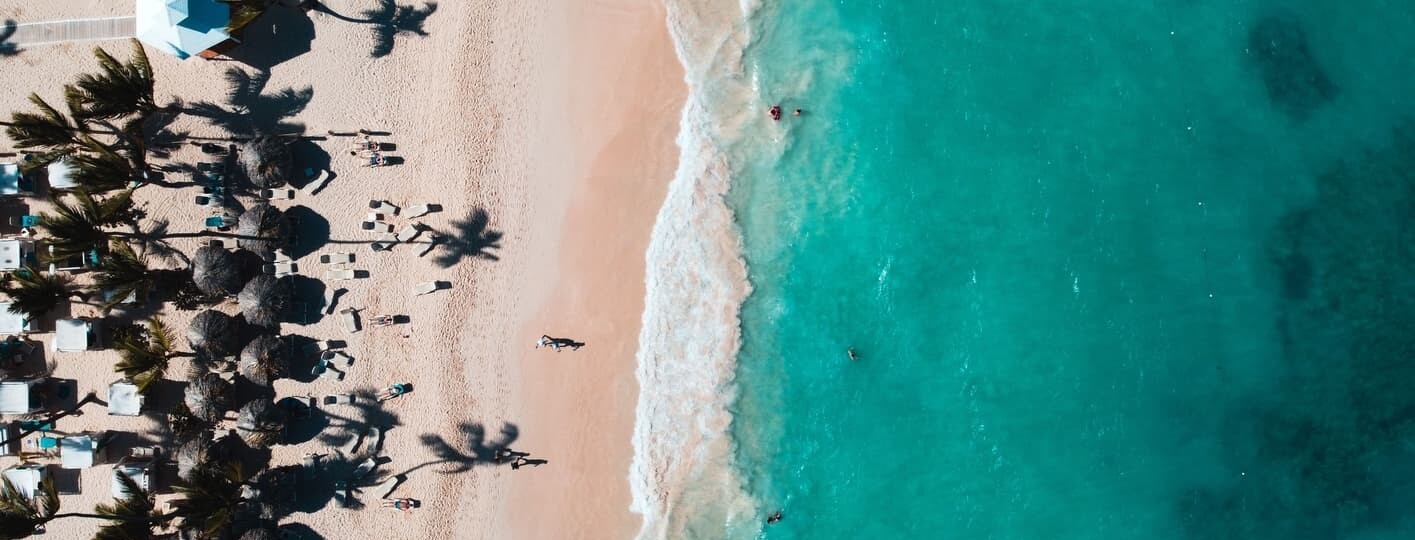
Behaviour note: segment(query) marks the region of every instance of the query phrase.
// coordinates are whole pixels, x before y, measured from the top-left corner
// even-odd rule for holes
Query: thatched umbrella
[[[293,169],[293,155],[286,140],[281,138],[267,135],[258,135],[241,145],[239,155],[239,161],[252,182],[259,187],[271,188],[283,185],[291,176]]]
[[[247,321],[253,324],[270,328],[277,328],[281,318],[290,304],[291,296],[291,285],[285,278],[277,278],[262,274],[250,280],[238,295],[238,302]]]
[[[230,404],[232,385],[216,374],[208,372],[194,379],[187,387],[183,401],[195,416],[214,422],[222,418]]]
[[[194,469],[214,461],[216,456],[217,446],[213,440],[208,437],[197,437],[182,444],[176,449],[174,458],[177,464],[179,477],[186,479]]]
[[[281,439],[288,419],[286,411],[277,406],[270,399],[262,398],[250,402],[240,409],[238,416],[236,428],[237,434],[249,445],[254,448],[265,448]]]
[[[192,259],[193,280],[198,288],[206,294],[227,296],[235,293],[240,289],[241,279],[238,263],[234,255],[230,252],[223,248],[208,245],[197,249]]]
[[[288,217],[278,209],[266,203],[258,203],[244,212],[238,220],[238,245],[259,255],[266,261],[274,260],[274,250],[288,246],[291,230]]]
[[[229,356],[238,353],[239,339],[237,323],[234,318],[224,313],[212,310],[205,310],[194,317],[189,326],[187,336],[192,348],[219,357]]]
[[[266,334],[253,339],[242,351],[239,363],[239,372],[247,379],[257,384],[268,386],[276,379],[288,376],[289,370],[289,363],[285,353],[284,344],[277,336]]]
[[[276,529],[267,525],[262,525],[255,528],[249,529],[239,537],[239,540],[275,540],[279,537]]]

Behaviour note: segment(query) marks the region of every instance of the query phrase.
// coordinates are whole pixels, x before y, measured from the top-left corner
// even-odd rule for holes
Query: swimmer
[[[774,524],[780,521],[783,517],[782,512],[779,510],[772,514],[767,517],[766,522],[768,524]]]
[[[852,346],[847,349],[847,354],[851,362],[857,361],[858,357],[853,346]]]

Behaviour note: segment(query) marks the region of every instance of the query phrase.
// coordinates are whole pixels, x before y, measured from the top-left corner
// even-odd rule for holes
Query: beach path
[[[62,20],[19,24],[15,26],[15,32],[7,42],[19,45],[29,46],[84,41],[90,41],[129,38],[135,36],[135,17],[112,17]]]

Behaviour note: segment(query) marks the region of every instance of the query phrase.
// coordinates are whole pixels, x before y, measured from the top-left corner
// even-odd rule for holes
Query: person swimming
[[[847,349],[847,353],[849,360],[853,362],[857,360],[858,358],[857,354],[852,346]]]
[[[768,525],[777,523],[783,518],[783,514],[779,509],[767,517],[766,522]]]
[[[780,105],[773,105],[769,110],[769,114],[773,121],[780,121],[782,114],[782,109]]]

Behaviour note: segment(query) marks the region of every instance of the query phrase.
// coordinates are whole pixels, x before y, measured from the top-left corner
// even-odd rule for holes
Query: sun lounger
[[[383,213],[391,215],[398,215],[400,208],[385,200],[371,200],[369,203],[369,208],[375,212],[379,213]]]
[[[392,233],[394,230],[394,225],[383,222],[374,222],[364,221],[362,225],[363,230],[370,231],[377,233]]]
[[[320,170],[317,174],[313,171],[307,169],[307,175],[310,180],[302,189],[306,193],[313,193],[323,188],[333,176],[328,170]]]
[[[396,475],[388,478],[378,485],[377,490],[379,498],[385,499],[389,497],[400,484],[406,479],[406,475]]]
[[[352,478],[357,481],[365,477],[375,469],[379,465],[377,458],[371,457],[360,463],[352,473]]]
[[[318,354],[328,350],[331,348],[331,343],[327,340],[316,340],[304,346],[302,350],[305,354],[310,355]]]
[[[434,234],[429,236],[428,241],[424,243],[418,255],[420,257],[424,256],[430,252],[439,244],[443,241],[443,237],[439,235]]]
[[[381,240],[370,243],[370,248],[374,251],[386,251],[390,250],[393,246],[394,242],[391,242],[386,240]]]
[[[408,225],[396,235],[396,239],[400,242],[406,243],[411,241],[421,233],[423,227],[418,223],[413,223]]]
[[[372,455],[376,455],[381,450],[382,438],[382,432],[380,428],[376,427],[369,427],[365,435],[365,450]]]
[[[345,368],[351,367],[354,359],[343,352],[326,350],[321,353],[321,361],[328,363],[332,365],[336,362],[343,364]]]
[[[350,269],[333,269],[326,272],[327,279],[336,280],[347,280],[354,279],[356,274],[354,270]]]
[[[327,395],[323,397],[323,405],[342,405],[353,404],[354,400],[354,396],[351,394],[335,394],[331,395]]]
[[[294,198],[294,190],[288,189],[277,189],[273,190],[269,189],[264,189],[259,192],[259,198],[271,200],[289,200]]]
[[[360,326],[356,310],[352,308],[346,308],[340,311],[341,318],[347,331],[350,333],[356,333],[360,330]]]
[[[324,295],[324,308],[323,313],[326,315],[333,313],[336,303],[337,296],[346,289],[340,288],[326,288]]]
[[[421,217],[441,209],[440,205],[430,204],[417,204],[406,209],[404,213],[404,217],[411,218]]]
[[[426,282],[422,282],[415,285],[413,289],[413,294],[416,296],[428,294],[437,291],[440,287],[436,281],[430,281]]]
[[[277,276],[291,275],[296,273],[296,265],[292,262],[277,262],[272,264],[266,264],[263,268],[266,274]]]
[[[311,374],[323,379],[339,381],[343,380],[345,374],[335,369],[326,362],[320,361],[311,369]]]
[[[225,216],[210,216],[205,219],[204,223],[207,228],[222,228],[230,225],[235,221]],[[392,228],[390,224],[389,228],[390,232]]]
[[[346,264],[354,262],[354,254],[346,252],[339,252],[337,253],[325,254],[320,256],[320,262],[326,264]]]

